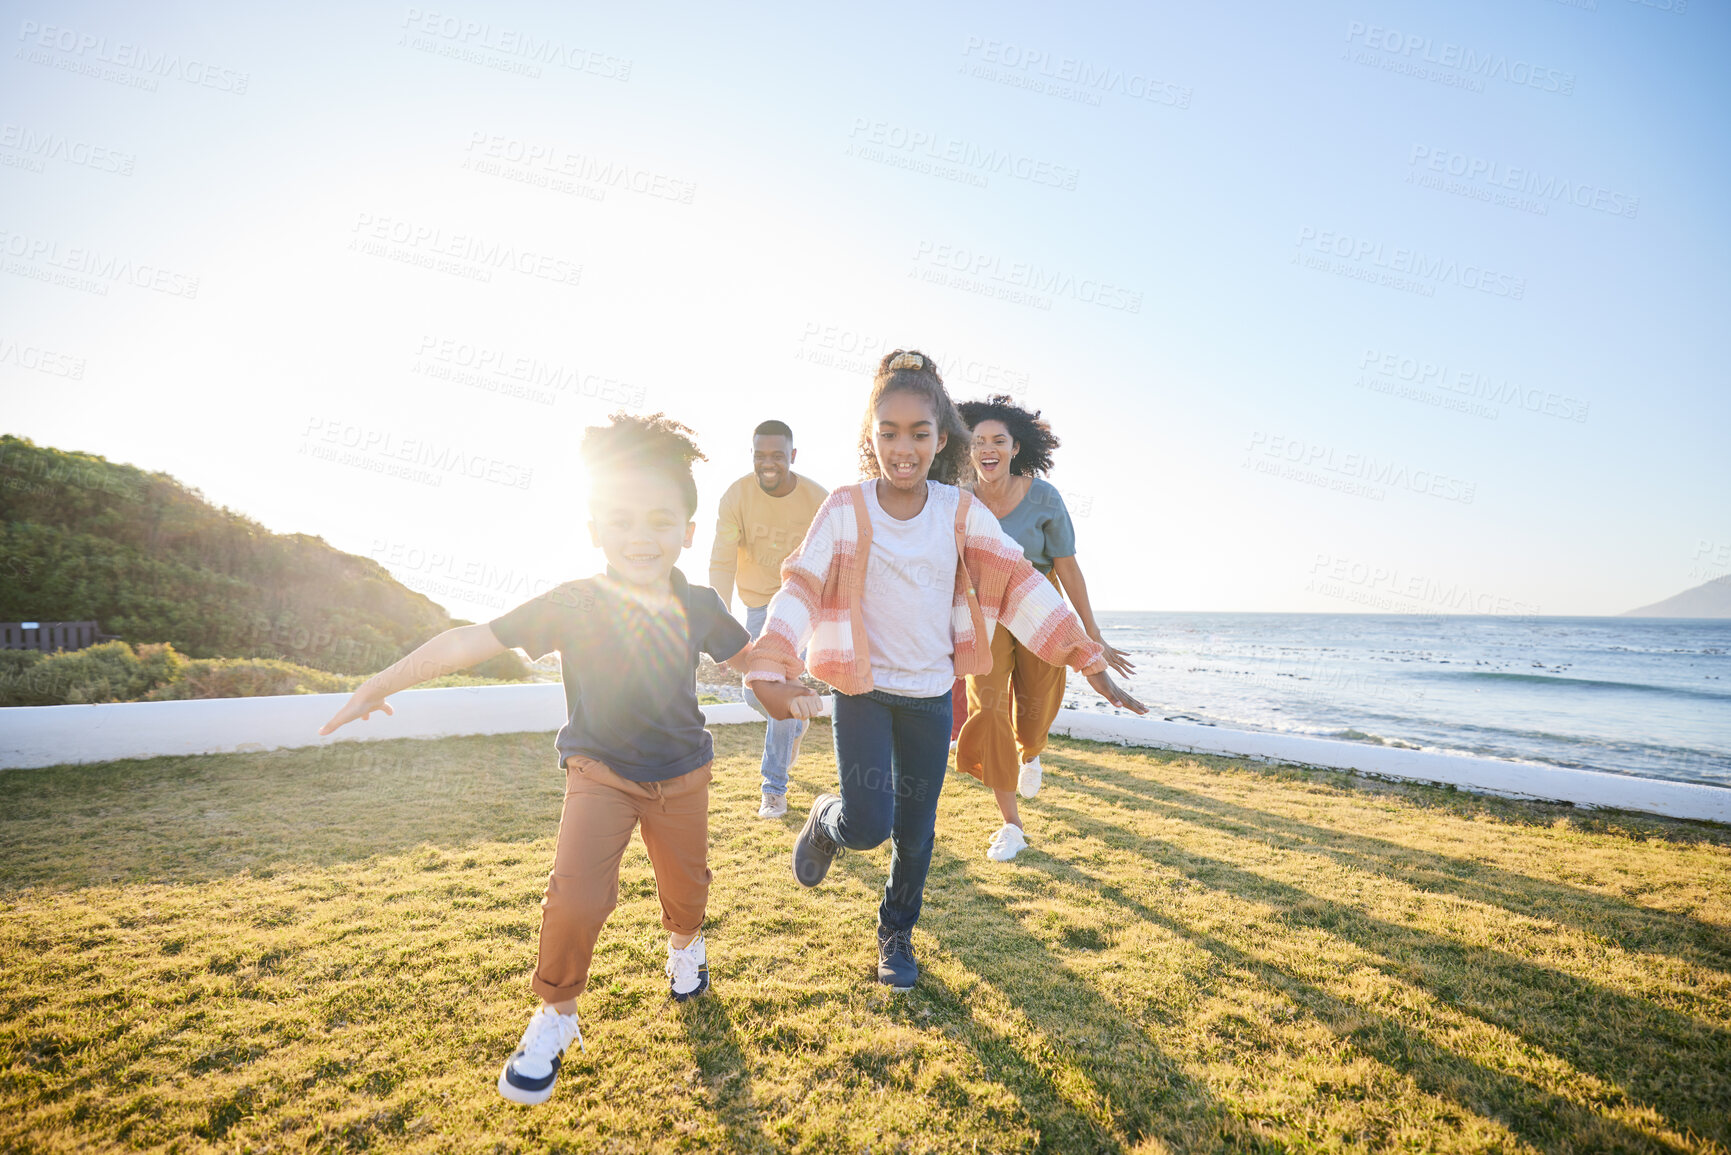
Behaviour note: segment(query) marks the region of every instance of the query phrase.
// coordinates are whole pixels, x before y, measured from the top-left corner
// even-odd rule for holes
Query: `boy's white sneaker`
[[[562,1053],[574,1040],[585,1050],[576,1013],[561,1015],[549,1005],[544,1005],[532,1018],[516,1050],[504,1065],[498,1083],[499,1093],[508,1100],[528,1106],[543,1103],[551,1096],[556,1081]]]
[[[787,812],[786,793],[779,794],[766,791],[762,795],[761,805],[757,813],[758,817],[765,819],[773,819],[783,817]]]
[[[709,980],[704,939],[700,934],[684,949],[674,949],[669,941],[666,969],[670,982],[670,994],[675,1001],[683,1002],[703,994],[709,989]]]
[[[985,853],[989,859],[1002,862],[1009,861],[1028,845],[1021,827],[1011,823],[1005,823],[993,836]]]
[[[1022,797],[1029,798],[1036,797],[1041,787],[1042,769],[1038,755],[1021,766],[1018,776],[1018,792]]]

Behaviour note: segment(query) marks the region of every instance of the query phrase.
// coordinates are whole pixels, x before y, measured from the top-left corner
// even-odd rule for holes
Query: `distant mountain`
[[[1659,602],[1626,612],[1619,616],[1642,617],[1693,618],[1731,618],[1731,574],[1727,574]]]
[[[29,440],[0,434],[0,620],[97,620],[102,630],[133,644],[169,642],[181,653],[196,658],[273,657],[335,673],[369,673],[382,668],[454,622],[441,606],[402,585],[374,560],[336,550],[316,536],[275,534],[240,514],[214,505],[164,472],[149,472],[95,455],[38,446]],[[476,669],[492,677],[521,678],[527,674],[520,659],[509,653]]]

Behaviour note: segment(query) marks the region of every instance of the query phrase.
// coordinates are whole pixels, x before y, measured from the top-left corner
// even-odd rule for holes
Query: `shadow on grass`
[[[77,888],[119,882],[197,882],[306,866],[319,867],[408,851],[425,844],[449,848],[486,841],[527,842],[553,836],[557,828],[564,784],[548,736],[542,733],[420,741],[398,740],[257,753],[192,756],[8,771],[0,775],[0,894],[32,886]]]
[[[713,993],[681,1006],[678,1011],[697,1068],[706,1085],[712,1112],[727,1135],[727,1151],[772,1151],[778,1148],[765,1131],[763,1118],[752,1093],[750,1069],[726,1004]]]
[[[1438,1000],[1504,1029],[1610,1084],[1604,1100],[1611,1107],[1625,1101],[1652,1106],[1673,1128],[1726,1142],[1731,1136],[1724,1105],[1731,1100],[1731,1035],[1721,1028],[1622,992],[1497,951],[1474,948],[1437,934],[1380,920],[1344,904],[1048,801],[1040,808],[1084,836],[1113,836],[1208,888],[1275,908],[1285,926],[1319,928],[1371,955],[1384,973],[1422,988]],[[1600,1145],[1611,1134],[1616,1144],[1664,1148],[1660,1141],[1597,1116],[1589,1109],[1447,1050],[1391,1018],[1343,1001],[1278,968],[1133,899],[1116,883],[1036,853],[1025,865],[1109,898],[1144,920],[1180,935],[1223,961],[1285,992],[1366,1053],[1412,1077],[1425,1090],[1451,1098],[1465,1108],[1494,1116],[1530,1142],[1558,1150]],[[1372,1026],[1341,1030],[1339,1024],[1366,1021]],[[1558,1134],[1557,1123],[1570,1121],[1568,1133]]]
[[[967,995],[940,980],[927,958],[911,1000],[933,1012],[932,1025],[955,1024],[986,1075],[1013,1093],[1038,1139],[1037,1150],[1061,1152],[1123,1152],[1155,1136],[1179,1151],[1225,1145],[1238,1152],[1281,1149],[1227,1114],[1206,1088],[1156,1045],[1144,1027],[1048,951],[998,898],[980,893],[968,880],[965,861],[943,850],[941,842],[933,857],[920,929],[938,942],[940,948],[1006,999],[1032,1030],[1009,1033],[986,1021]],[[838,872],[863,884],[870,903],[881,897],[885,871],[856,853],[844,853],[836,862],[830,886]]]
[[[1731,974],[1731,934],[1712,924],[1494,866],[1309,823],[1148,780],[1089,759],[1065,786],[1098,799],[1127,800],[1134,806],[1229,834],[1251,836],[1278,849],[1325,854],[1336,862],[1377,873],[1419,889],[1501,907],[1518,915],[1561,923],[1591,935],[1615,939],[1624,949],[1668,955]],[[1691,950],[1677,951],[1675,942],[1685,943]]]

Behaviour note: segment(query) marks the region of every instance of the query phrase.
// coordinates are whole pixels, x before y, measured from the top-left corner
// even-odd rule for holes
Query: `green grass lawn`
[[[875,908],[888,850],[843,855],[821,888],[802,892],[787,869],[788,847],[812,795],[835,781],[825,724],[806,740],[786,820],[756,819],[758,725],[717,727],[709,945],[714,993],[686,1007],[668,1001],[654,884],[639,843],[626,856],[621,897],[581,1004],[589,1053],[568,1055],[554,1100],[539,1109],[507,1105],[493,1086],[535,1003],[527,985],[562,790],[546,734],[387,743],[0,772],[0,1149],[752,1151],[1731,1150],[1731,830],[1509,802],[1312,772],[1058,740],[1047,756],[1046,789],[1024,808],[1032,848],[1008,866],[982,857],[997,818],[988,793],[963,775],[948,780],[917,949],[924,971],[916,992],[896,997],[875,987]]]

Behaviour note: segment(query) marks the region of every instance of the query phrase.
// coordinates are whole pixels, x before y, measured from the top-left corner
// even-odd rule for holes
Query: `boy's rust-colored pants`
[[[544,897],[537,969],[532,981],[533,991],[548,1003],[572,999],[584,990],[600,930],[617,904],[619,867],[634,828],[641,824],[643,840],[654,870],[664,929],[676,935],[694,934],[702,925],[712,873],[707,864],[708,787],[712,777],[711,764],[662,782],[640,783],[624,779],[599,761],[573,755],[567,762],[567,783],[553,868]]]

